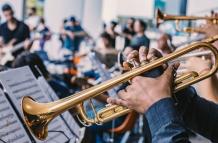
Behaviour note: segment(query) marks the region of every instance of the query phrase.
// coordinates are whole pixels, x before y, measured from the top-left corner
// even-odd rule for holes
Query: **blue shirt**
[[[135,35],[130,42],[130,47],[131,47],[135,50],[140,50],[138,49],[142,46],[146,46],[145,47],[149,48],[150,42],[150,41],[147,36],[144,35],[142,36]]]
[[[71,39],[68,35],[65,40],[64,38],[64,47],[68,49],[73,51],[77,51],[79,50],[79,46],[83,38],[81,37],[77,37],[79,36],[74,37],[74,39]],[[73,32],[80,32],[84,31],[80,25],[75,25],[77,26],[69,26],[65,27],[65,30]]]
[[[218,105],[212,102],[206,100],[198,96],[195,91],[191,88],[187,88],[177,93],[177,101],[178,105],[175,105],[175,100],[172,98],[166,98],[159,101],[152,105],[149,109],[145,114],[149,125],[152,138],[152,142],[157,143],[184,143],[189,142],[188,135],[186,128],[190,129],[196,132],[209,139],[213,142],[218,142]]]

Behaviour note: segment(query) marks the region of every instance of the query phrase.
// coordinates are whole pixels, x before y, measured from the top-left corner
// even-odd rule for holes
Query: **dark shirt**
[[[135,32],[134,31],[129,29],[128,27],[124,27],[123,32],[123,33],[125,36],[124,35],[125,39],[125,47],[129,46],[131,41],[127,36],[128,35],[132,36],[132,38],[135,34]]]
[[[141,36],[135,35],[132,39],[130,43],[130,47],[131,47],[135,50],[140,50],[138,49],[142,46],[146,46],[145,47],[149,48],[150,42],[150,41],[146,35]]]
[[[5,44],[8,44],[12,39],[16,39],[16,42],[13,44],[15,45],[27,39],[28,38],[30,38],[30,32],[28,26],[22,22],[18,20],[16,20],[17,26],[14,30],[10,30],[8,27],[7,23],[6,22],[0,25],[0,36],[3,37],[3,40]]]
[[[159,101],[153,105],[148,110],[145,115],[149,124],[150,129],[152,137],[152,142],[159,143],[159,142],[164,143],[184,143],[189,142],[188,135],[186,128],[188,128],[196,132],[209,139],[213,142],[218,142],[218,105],[212,102],[206,100],[202,98],[197,95],[193,88],[188,88],[190,89],[183,90],[183,92],[178,93],[177,100],[179,105],[175,106],[175,101],[171,98],[166,98]]]

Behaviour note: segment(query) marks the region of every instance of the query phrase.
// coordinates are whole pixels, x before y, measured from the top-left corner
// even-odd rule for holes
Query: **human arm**
[[[171,143],[185,142],[189,142],[188,137],[184,123],[181,116],[175,107],[174,103],[174,99],[171,97],[172,93],[172,84],[174,71],[173,69],[178,67],[178,64],[173,67],[169,66],[162,75],[156,78],[151,78],[139,76],[136,77],[131,80],[131,85],[127,86],[125,90],[120,91],[118,95],[120,97],[119,99],[109,98],[108,101],[109,103],[114,104],[125,106],[138,112],[145,115],[148,121],[151,132],[152,138],[152,142],[167,142]],[[140,50],[139,54],[139,59],[138,61],[142,62],[142,61],[150,59],[149,56],[145,58],[146,54],[141,51],[147,52],[144,50]]]

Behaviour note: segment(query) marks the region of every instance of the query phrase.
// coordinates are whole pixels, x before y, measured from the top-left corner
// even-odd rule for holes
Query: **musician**
[[[217,89],[218,81],[218,77],[216,74],[204,80],[197,83],[196,82],[196,87],[199,94],[199,95],[208,100],[213,102],[218,103],[218,87]],[[182,66],[189,71],[198,71],[201,73],[207,72],[211,69],[213,60],[213,57],[204,57],[206,58],[198,57],[192,57],[188,59],[187,60],[184,64],[180,65]],[[203,31],[206,37],[212,37],[218,34],[218,27],[216,24],[212,24],[212,23],[208,21],[208,23],[204,25],[200,26],[202,32]],[[217,48],[218,48],[218,42],[216,41],[212,44]],[[214,13],[214,16],[216,16],[216,13]],[[193,63],[197,63],[198,64],[193,64]]]
[[[138,112],[145,115],[148,121],[152,137],[152,142],[158,143],[161,142],[168,143],[185,142],[189,142],[187,128],[191,129],[196,132],[208,138],[213,142],[218,142],[218,125],[217,121],[218,117],[218,105],[212,102],[206,100],[202,98],[197,95],[193,88],[187,88],[177,94],[176,99],[173,95],[173,82],[175,79],[175,72],[179,65],[175,64],[172,66],[168,66],[165,71],[162,75],[156,78],[150,78],[138,76],[132,79],[132,84],[124,90],[119,92],[120,99],[109,98],[108,101],[109,103],[114,104],[125,106]],[[146,59],[148,54],[141,48],[139,52],[139,57],[138,61],[142,62]]]
[[[30,37],[30,32],[28,26],[22,22],[18,20],[14,17],[14,12],[11,6],[7,4],[4,4],[2,8],[3,15],[5,16],[6,20],[6,22],[0,25],[0,47],[11,47],[21,42],[26,41],[24,44],[24,48],[29,48],[29,44],[28,40]]]
[[[208,100],[213,102],[218,103],[218,87],[217,89],[218,81],[218,77],[215,75],[212,76],[204,80],[197,83],[196,84],[196,88],[200,96],[201,96]],[[192,57],[188,59],[182,66],[189,71],[198,71],[203,74],[204,73],[209,72],[212,66],[212,60],[210,59],[203,59],[200,57]],[[197,63],[198,64],[193,64],[193,63]]]
[[[112,47],[116,48],[115,47],[116,38],[119,34],[115,31],[115,29],[118,24],[116,21],[111,21],[106,27],[105,31],[103,31],[110,35],[111,41],[110,42],[112,43]]]
[[[82,40],[86,35],[87,37],[87,34],[83,29],[79,23],[74,16],[73,16],[69,18],[67,23],[65,27],[64,28],[61,32],[64,43],[64,47],[70,50],[74,53],[79,51],[79,46]]]
[[[134,25],[135,19],[132,17],[128,19],[127,22],[127,23],[123,30],[123,34],[125,38],[125,47],[130,45],[130,42],[135,34],[134,27]]]
[[[105,64],[107,68],[110,68],[115,65],[115,64],[117,60],[117,56],[118,52],[112,45],[113,45],[111,37],[108,33],[105,32],[100,35],[100,39],[97,49],[95,49],[95,51],[97,55],[97,56],[100,60],[101,62]]]
[[[29,27],[30,31],[35,31],[37,27],[40,22],[40,18],[37,14],[37,11],[36,7],[31,7],[28,11],[28,17],[25,21],[25,22]]]
[[[130,46],[126,47],[124,51],[124,56],[128,55],[130,51],[135,50],[137,50],[141,47],[139,46],[144,46],[148,48],[149,48],[150,42],[149,38],[145,35],[145,32],[147,28],[147,24],[143,21],[139,19],[135,21],[134,24],[134,30],[136,34],[135,34],[130,42]]]
[[[163,56],[168,54],[172,53],[175,49],[174,45],[172,43],[172,39],[171,35],[164,33],[163,33],[157,41],[157,49],[160,50]]]

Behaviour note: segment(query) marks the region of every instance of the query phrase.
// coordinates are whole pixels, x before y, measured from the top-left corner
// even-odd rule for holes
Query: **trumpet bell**
[[[41,111],[46,111],[46,107],[42,106],[43,104],[38,103],[33,100],[35,99],[31,99],[33,98],[27,96],[28,97],[24,97],[22,101],[22,107],[24,119],[24,121],[26,124],[29,130],[36,138],[40,140],[44,140],[47,137],[48,133],[48,123],[49,123],[51,118],[48,118],[49,114],[44,113],[43,115]],[[37,114],[37,110],[38,112],[40,114]],[[44,110],[41,110],[42,109]],[[35,114],[32,114],[33,113]]]

